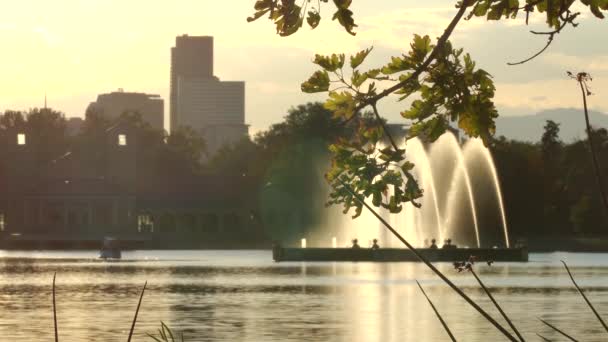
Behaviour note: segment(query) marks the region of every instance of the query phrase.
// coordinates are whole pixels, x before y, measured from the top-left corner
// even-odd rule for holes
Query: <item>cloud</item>
[[[606,55],[585,56],[585,57],[569,55],[562,53],[556,52],[554,53],[548,53],[542,56],[543,61],[551,65],[559,67],[565,70],[569,70],[575,73],[578,72],[583,71],[591,73],[608,73],[608,56]]]
[[[525,110],[527,115],[531,111],[539,111],[554,108],[581,108],[582,104],[582,100],[580,90],[576,82],[572,79],[560,79],[540,80],[523,83],[496,83],[496,89],[495,103],[499,109],[503,109],[510,114],[516,114],[517,110]],[[588,98],[590,110],[605,111],[608,109],[608,96],[592,96]],[[602,89],[608,89],[608,80],[604,79],[593,83],[591,88]]]
[[[548,99],[547,96],[534,96],[529,99],[534,102],[539,102],[546,101]]]

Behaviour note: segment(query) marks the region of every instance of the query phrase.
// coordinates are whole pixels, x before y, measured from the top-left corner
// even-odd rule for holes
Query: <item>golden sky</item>
[[[299,93],[299,85],[315,68],[310,62],[315,52],[352,52],[374,44],[375,50],[369,61],[369,67],[379,66],[405,48],[414,32],[438,36],[454,12],[452,2],[436,0],[423,2],[384,0],[355,2],[354,11],[359,26],[357,38],[349,36],[322,12],[325,19],[316,31],[306,29],[292,37],[282,38],[275,35],[273,26],[266,20],[248,24],[245,18],[251,14],[254,0],[121,0],[21,0],[4,2],[0,10],[0,109],[25,109],[42,105],[46,91],[51,106],[64,112],[69,116],[82,116],[88,103],[95,100],[97,94],[123,88],[127,91],[158,93],[168,102],[170,48],[174,43],[175,36],[187,33],[191,35],[213,35],[215,39],[215,74],[224,80],[243,80],[247,82],[246,119],[256,131],[280,120],[290,106],[322,98]],[[590,100],[594,109],[608,111],[608,42],[605,34],[608,22],[601,22],[586,15],[579,28],[562,33],[547,53],[533,63],[520,67],[507,67],[505,63],[530,55],[545,44],[542,38],[530,35],[521,21],[488,25],[480,19],[463,22],[454,36],[455,43],[471,53],[480,65],[494,75],[498,90],[496,101],[504,115],[531,114],[541,109],[579,106],[579,95],[571,90],[576,86],[565,77],[566,70],[591,72],[595,78],[592,89],[599,94]],[[389,118],[395,119],[403,104],[387,103],[385,107]]]

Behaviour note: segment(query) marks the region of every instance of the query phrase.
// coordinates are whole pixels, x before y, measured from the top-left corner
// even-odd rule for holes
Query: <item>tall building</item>
[[[118,91],[107,94],[98,95],[97,101],[90,104],[87,110],[87,113],[93,112],[104,116],[109,119],[114,119],[126,112],[136,112],[142,115],[143,120],[148,123],[154,128],[160,130],[164,130],[164,102],[160,96],[142,93],[124,92],[121,88]]]
[[[213,37],[205,36],[192,36],[185,35],[176,37],[176,46],[171,49],[171,72],[170,113],[171,131],[183,126],[190,126],[200,133],[205,139],[209,153],[213,154],[223,145],[233,143],[248,135],[248,127],[245,123],[245,83],[240,81],[221,81],[213,73]]]

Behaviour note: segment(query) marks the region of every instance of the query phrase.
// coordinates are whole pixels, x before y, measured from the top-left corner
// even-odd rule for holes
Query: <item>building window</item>
[[[0,213],[0,232],[6,231],[5,230],[6,226],[5,219],[5,215],[2,213]]]
[[[126,146],[127,144],[127,136],[124,134],[119,134],[118,137],[118,145],[121,146]]]
[[[138,215],[138,231],[139,233],[144,232],[150,232],[150,233],[154,232],[154,225],[152,216],[148,214],[140,214],[142,215]]]
[[[18,134],[17,135],[17,144],[20,145],[26,145],[26,135],[24,133],[20,133]]]

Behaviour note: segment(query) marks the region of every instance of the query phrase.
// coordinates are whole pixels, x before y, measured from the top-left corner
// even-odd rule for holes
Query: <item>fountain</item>
[[[453,134],[448,133],[443,135],[435,142],[426,147],[418,138],[408,140],[403,146],[406,150],[407,159],[416,165],[414,174],[425,194],[420,200],[421,208],[416,208],[410,203],[405,204],[401,213],[392,214],[383,209],[378,209],[384,218],[412,244],[419,247],[427,247],[431,239],[437,239],[440,246],[445,239],[450,239],[459,246],[478,247],[509,247],[509,236],[500,187],[496,170],[491,154],[479,139],[470,139],[462,147]],[[383,247],[403,247],[401,243],[389,233],[371,213],[364,209],[360,217],[353,219],[348,215],[343,214],[341,208],[333,206],[327,209],[322,229],[318,229],[316,233],[327,237],[327,246],[332,242],[331,237],[335,236],[340,247],[348,246],[351,238],[358,238],[362,247],[369,247],[373,238],[378,238]]]

